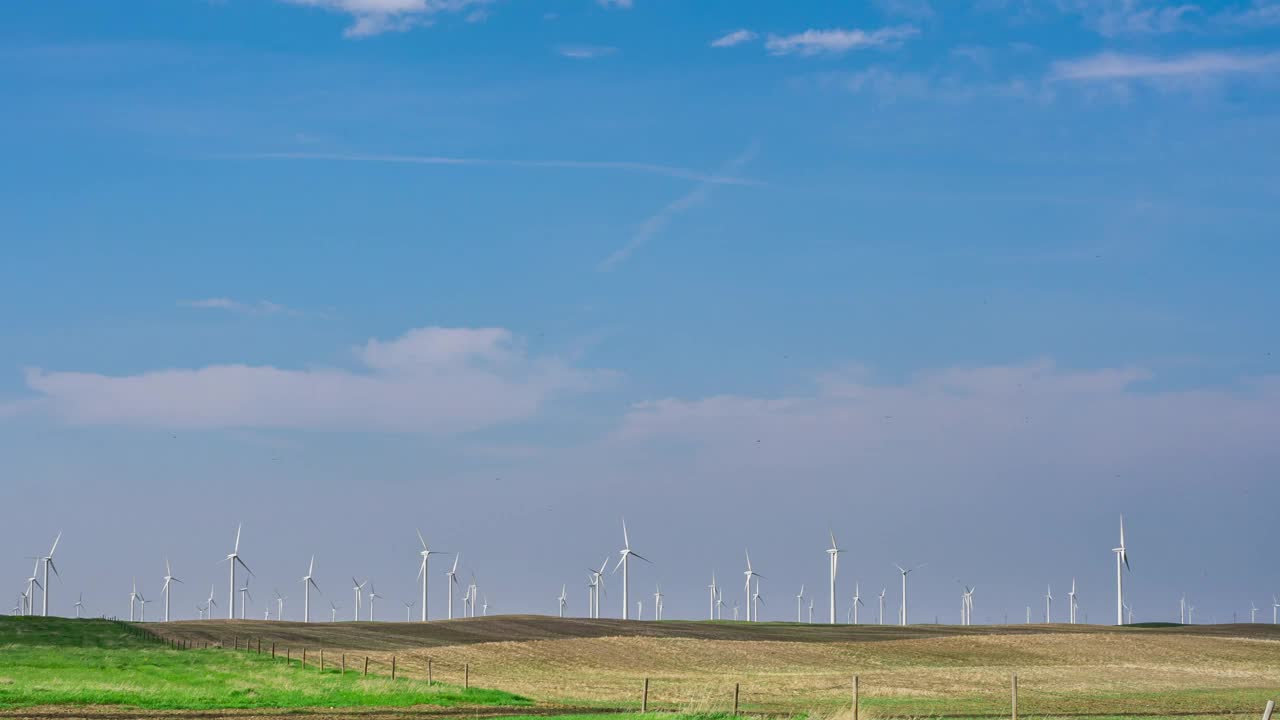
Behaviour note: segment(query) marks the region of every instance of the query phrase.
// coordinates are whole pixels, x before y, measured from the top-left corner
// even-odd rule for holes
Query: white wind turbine
[[[858,607],[864,605],[860,598],[860,587],[859,583],[855,582],[855,592],[852,599],[852,623],[856,625],[858,624]]]
[[[304,614],[303,623],[310,623],[309,600],[309,591],[313,586],[319,592],[321,592],[313,578],[315,556],[312,554],[307,574],[300,579],[304,587]]]
[[[567,586],[562,584],[562,590],[558,598],[558,616],[563,619],[567,604],[567,599],[566,594]]]
[[[487,601],[487,594],[482,596],[482,615],[487,617],[487,611],[489,604]]]
[[[228,562],[230,571],[228,619],[235,619],[236,588],[236,568],[237,564],[244,568],[247,573],[252,576],[252,572],[240,557],[238,551],[242,527],[242,523],[237,529],[233,552],[227,555],[221,562]],[[248,580],[244,588],[240,589],[243,604],[243,598],[247,593]],[[241,618],[243,619],[243,608],[242,606]]]
[[[808,614],[808,623],[813,625],[813,616],[814,602],[811,597],[809,601]]]
[[[609,556],[607,555],[602,563],[600,570],[588,568],[591,578],[589,588],[592,590],[591,595],[588,617],[599,619],[600,615],[600,601],[604,591],[603,579],[605,571],[607,567]]]
[[[879,595],[879,603],[878,624],[883,626],[883,622],[885,607],[885,600],[887,589],[882,587],[882,591]]]
[[[77,601],[74,605],[75,613],[76,613],[75,618],[80,619],[82,615],[83,605],[83,595],[81,592]]]
[[[284,604],[287,599],[287,596],[282,596],[277,589],[273,589],[276,598],[277,608],[277,621],[282,621],[284,618],[283,610]]]
[[[899,565],[894,565],[901,572],[902,592],[902,598],[900,612],[900,625],[905,626],[908,624],[907,581],[907,575],[925,566],[925,564],[920,564],[908,569],[904,568]]]
[[[415,601],[402,601],[402,603],[405,607],[406,611],[406,622],[411,622],[411,611],[416,603],[416,599]]]
[[[437,554],[448,554],[441,551],[434,551],[430,550],[419,529],[417,532],[422,549],[419,553],[422,559],[419,572],[419,576],[422,582],[421,589],[421,619],[424,623],[429,619],[428,602],[428,579],[429,557],[433,552]]]
[[[753,570],[749,555],[749,551],[745,551],[747,568],[744,572],[745,580],[745,598],[748,622],[758,621],[758,617],[754,617],[753,608],[752,579],[764,577]]]
[[[34,588],[39,586],[43,592],[44,587],[39,581],[38,577],[41,561],[36,558],[32,574],[27,578],[26,605],[25,615],[35,615],[34,604]],[[131,621],[133,613],[131,604]]]
[[[474,586],[468,585],[465,591],[463,599],[463,618],[469,617],[470,614],[469,609],[471,606],[471,598],[473,587]]]
[[[454,586],[458,585],[457,574],[457,569],[460,558],[460,553],[457,553],[451,570],[446,572],[448,593],[448,619],[453,619],[453,608]]]
[[[1280,598],[1273,594],[1273,625],[1277,624],[1278,615],[1278,611],[1280,611]]]
[[[619,551],[621,557],[614,569],[615,574],[621,567],[623,575],[623,590],[622,594],[623,620],[629,619],[629,560],[632,556],[651,564],[652,562],[631,550],[625,520],[623,518],[624,548]],[[638,614],[638,620],[642,617]]]
[[[752,601],[752,609],[751,614],[754,618],[753,622],[759,622],[759,606],[764,603],[762,595],[760,592],[760,584],[759,580],[761,576],[757,576],[754,592],[751,597]]]
[[[352,579],[353,585],[353,591],[355,595],[355,599],[353,620],[359,621],[360,612],[362,605],[362,591],[367,581],[362,582],[353,577]]]
[[[198,619],[202,621],[205,619],[206,606],[198,603],[195,606],[198,612]]]
[[[51,548],[48,554],[38,559],[38,563],[43,564],[42,608],[42,616],[48,616],[49,594],[49,570],[52,568],[56,577],[58,573],[53,561],[53,556],[59,541],[62,533],[60,531],[55,539]]]
[[[1076,624],[1077,620],[1077,604],[1076,579],[1073,577],[1072,582],[1071,590],[1068,594],[1069,604],[1069,624]]]
[[[805,586],[803,583],[799,592],[795,597],[797,601],[797,624],[802,623],[802,607],[805,594]]]
[[[213,608],[217,607],[215,597],[215,589],[213,585],[211,585],[210,593],[206,601],[206,605],[207,619],[212,619]]]
[[[721,621],[723,614],[723,609],[725,606],[723,599],[723,591],[718,588],[716,599],[716,619]]]
[[[733,605],[733,621],[739,621],[739,616],[740,606],[736,600]]]
[[[657,585],[654,595],[654,620],[659,622],[662,618],[662,601],[664,596],[661,592],[660,585]]]
[[[135,617],[135,606],[140,595],[137,590],[136,583],[136,577],[133,581],[131,591],[129,595],[130,607],[129,615],[130,617],[130,622],[133,622]]]
[[[240,619],[244,620],[246,612],[247,603],[253,599],[249,590],[249,585],[250,577],[246,577],[244,584],[239,590],[240,596]]]
[[[1045,597],[1046,604],[1045,621],[1046,625],[1051,623],[1051,605],[1053,598],[1051,591],[1051,587],[1047,585],[1047,591]]]
[[[1180,624],[1187,624],[1187,602],[1185,593],[1183,593],[1179,601],[1180,620]]]
[[[714,571],[713,572],[711,582],[708,586],[710,593],[710,597],[709,620],[716,620],[717,584],[716,575]]]
[[[140,613],[139,622],[145,622],[145,605],[151,601],[147,600],[141,593],[139,593],[138,600],[140,608]]]
[[[829,557],[830,574],[829,593],[829,624],[836,625],[836,582],[838,571],[838,555],[843,552],[838,546],[833,531],[829,529],[831,547],[826,551]]]
[[[1125,542],[1123,515],[1120,515],[1120,543],[1119,547],[1112,549],[1116,556],[1117,582],[1117,625],[1125,624],[1124,611],[1125,605],[1124,600],[1123,577],[1123,571],[1130,568]]]
[[[337,611],[341,608],[332,601],[328,601],[331,606],[331,623],[336,622],[336,617]]]
[[[470,617],[474,618],[476,615],[475,611],[476,603],[479,597],[478,588],[474,574],[472,574],[471,581],[468,590],[468,601]]]
[[[165,558],[166,571],[162,588],[162,592],[164,596],[164,622],[170,622],[170,600],[173,582],[182,583],[182,581],[173,575],[169,559]]]
[[[369,581],[370,592],[368,597],[369,601],[369,621],[373,622],[375,618],[375,605],[376,599],[380,599],[384,597],[376,593],[376,589],[371,581]]]
[[[1251,624],[1256,623],[1256,617],[1259,609],[1257,608],[1256,604],[1251,601],[1251,606],[1250,610],[1251,614]]]

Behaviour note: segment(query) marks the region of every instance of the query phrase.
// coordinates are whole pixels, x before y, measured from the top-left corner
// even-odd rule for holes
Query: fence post
[[[1018,716],[1018,678],[1016,672],[1012,676],[1012,720],[1017,720]]]
[[[859,710],[859,677],[855,674],[852,681],[852,702],[853,720],[858,720]]]
[[[344,677],[345,675],[346,662],[345,659],[345,653],[341,653],[341,660],[340,675]]]
[[[271,658],[274,660],[276,657],[276,643],[273,641],[271,644]]]
[[[464,690],[469,688],[469,662],[464,665]]]
[[[368,656],[365,656],[364,663],[363,676],[367,676],[368,672],[368,668],[369,660]]]
[[[642,703],[641,712],[647,714],[648,710],[649,680],[646,676],[644,680],[642,698]]]
[[[739,704],[740,684],[735,682],[733,704],[733,711],[732,715],[736,717],[739,713]]]
[[[307,652],[305,646],[302,652],[301,665],[302,669],[306,669],[306,654]]]
[[[291,648],[286,648],[286,664],[287,666],[291,664]]]
[[[1268,700],[1263,713],[1262,720],[1270,720],[1274,710],[1275,706],[1275,700]]]
[[[320,665],[319,669],[322,674],[324,670],[324,650],[322,647],[320,650]]]
[[[393,655],[391,658],[391,679],[394,681],[396,677],[396,657]]]
[[[429,657],[427,660],[427,682],[429,686],[432,685],[432,661]]]
[[[257,654],[261,655],[262,653],[262,643],[260,635],[257,640]]]

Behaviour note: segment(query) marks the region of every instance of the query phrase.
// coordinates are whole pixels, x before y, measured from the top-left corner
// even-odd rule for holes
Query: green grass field
[[[352,670],[341,676],[331,665],[321,674],[313,653],[310,666],[303,670],[296,657],[287,666],[283,658],[217,649],[179,651],[150,638],[131,633],[125,624],[102,620],[72,620],[56,618],[0,617],[0,709],[41,705],[121,705],[152,709],[256,708],[458,706],[529,706],[528,700],[509,693],[405,679],[391,680],[384,676],[363,677]]]

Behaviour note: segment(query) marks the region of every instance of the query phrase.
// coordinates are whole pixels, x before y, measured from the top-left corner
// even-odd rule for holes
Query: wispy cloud
[[[1188,29],[1190,21],[1201,13],[1197,5],[1186,3],[1171,3],[1164,0],[1055,0],[1059,8],[1082,17],[1087,27],[1106,37],[1113,37],[1125,35],[1160,34],[1178,32]]]
[[[898,46],[904,41],[919,35],[919,30],[910,24],[869,31],[850,29],[807,30],[801,33],[782,36],[770,34],[765,44],[767,50],[774,55],[792,55],[811,56],[825,54],[842,54],[852,50],[871,48],[890,48]]]
[[[1226,9],[1213,18],[1220,23],[1246,28],[1262,28],[1280,25],[1280,0],[1256,0],[1247,6]]]
[[[745,43],[753,41],[758,38],[758,34],[752,31],[745,29],[739,29],[721,36],[711,42],[710,46],[714,48],[723,48],[736,46]]]
[[[703,181],[691,190],[662,208],[643,222],[629,241],[601,262],[599,269],[608,272],[627,259],[639,248],[664,229],[675,216],[703,202],[708,196],[714,184]],[[733,173],[752,160],[758,152],[758,143],[753,142],[741,153],[727,163],[722,169],[722,173]]]
[[[592,390],[609,380],[610,374],[574,368],[557,357],[531,357],[510,331],[500,328],[416,328],[391,341],[371,340],[353,351],[359,370],[328,368],[292,369],[242,364],[156,370],[125,376],[29,369],[25,383],[39,396],[18,406],[18,412],[43,412],[72,424],[204,428],[269,428],[377,430],[453,434],[524,419],[534,415],[554,395]]]
[[[535,160],[509,160],[463,157],[345,153],[316,153],[271,152],[226,156],[233,159],[255,160],[360,162],[451,166],[487,166],[529,168],[595,170],[630,172],[659,175],[714,184],[735,185],[761,185],[758,181],[727,174],[711,174],[687,168],[650,163],[623,161]]]
[[[631,9],[633,6],[633,0],[597,0],[597,3],[601,6],[606,8],[625,9]]]
[[[222,297],[185,301],[181,301],[179,305],[192,308],[210,310],[218,310],[247,315],[300,315],[301,312],[283,305],[269,301],[245,302]]]
[[[615,54],[617,52],[617,48],[606,46],[572,45],[563,45],[556,48],[556,52],[564,57],[581,60],[586,59],[594,59]]]
[[[1201,52],[1178,56],[1162,57],[1107,52],[1079,59],[1055,62],[1051,72],[1051,79],[1075,81],[1156,80],[1162,79],[1197,78],[1226,75],[1271,73],[1280,68],[1280,52],[1256,53],[1223,51],[1219,52]]]
[[[444,13],[460,13],[466,11],[475,11],[477,7],[489,4],[493,0],[280,0],[288,4],[321,8],[330,11],[350,15],[354,21],[343,33],[348,37],[366,37],[388,32],[401,32],[417,27],[430,24],[435,16]]]

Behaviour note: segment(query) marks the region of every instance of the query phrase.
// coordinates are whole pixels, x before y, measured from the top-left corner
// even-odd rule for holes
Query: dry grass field
[[[637,706],[644,677],[651,678],[650,707],[691,712],[722,712],[731,708],[734,683],[740,684],[743,708],[778,714],[837,715],[848,708],[852,674],[860,677],[863,717],[1008,716],[1010,674],[1019,674],[1022,717],[1121,716],[1255,716],[1268,697],[1280,697],[1280,629],[1263,625],[1110,628],[1097,626],[897,627],[685,622],[635,622],[527,617],[501,617],[426,623],[365,623],[189,622],[154,628],[167,636],[202,641],[254,636],[286,646],[347,650],[386,664],[393,653],[403,673],[423,677],[430,659],[434,678],[459,683],[464,665],[470,665],[471,681],[546,702],[618,708]]]

